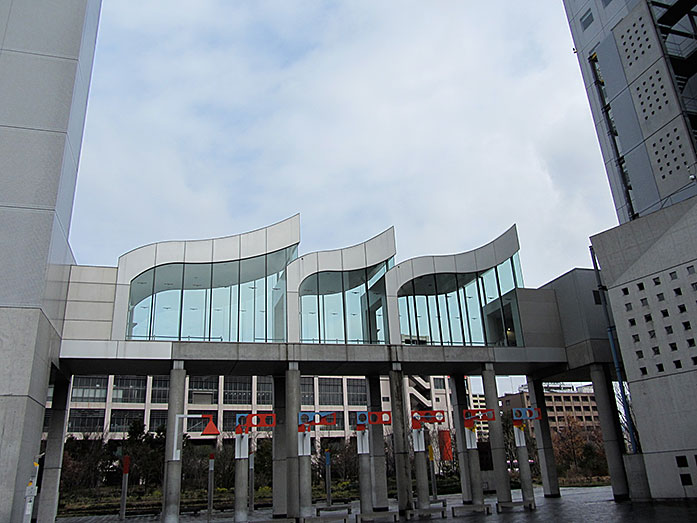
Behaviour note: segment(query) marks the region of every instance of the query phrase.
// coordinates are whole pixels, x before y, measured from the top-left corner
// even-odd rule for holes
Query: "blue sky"
[[[617,224],[603,166],[561,1],[528,2],[396,1],[154,1],[104,1],[85,131],[71,235],[73,249],[80,264],[115,265],[120,254],[145,243],[162,240],[204,238],[233,234],[261,227],[301,212],[303,238],[301,252],[341,247],[363,241],[394,224],[400,261],[415,255],[460,252],[486,243],[516,222],[521,240],[523,270],[528,286],[538,286],[573,267],[589,265],[588,236]]]

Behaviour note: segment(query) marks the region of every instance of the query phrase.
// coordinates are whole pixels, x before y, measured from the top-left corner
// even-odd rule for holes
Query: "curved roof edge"
[[[287,283],[289,292],[297,292],[302,281],[314,273],[326,271],[349,271],[369,267],[387,260],[396,255],[396,247],[394,226],[363,242],[344,248],[314,252],[302,255],[289,264],[287,273],[288,277]]]
[[[258,256],[296,245],[300,242],[300,214],[298,213],[290,217],[271,225],[235,235],[200,240],[166,241],[148,244],[134,249],[120,256],[118,262],[117,284],[129,284],[133,278],[152,267],[168,263],[205,263],[236,260]]]
[[[514,224],[507,230],[489,243],[469,251],[448,255],[422,256],[406,260],[394,266],[385,276],[387,296],[395,296],[400,288],[407,282],[424,275],[442,273],[465,273],[486,270],[496,266],[514,255],[520,248],[516,225]]]

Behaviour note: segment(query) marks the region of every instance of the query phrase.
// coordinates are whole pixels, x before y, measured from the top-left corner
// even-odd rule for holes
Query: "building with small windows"
[[[688,396],[697,386],[697,351],[694,332],[697,321],[697,182],[697,141],[697,1],[670,0],[662,2],[643,0],[565,0],[564,2],[620,225],[590,238],[608,291],[638,435],[637,455],[625,457],[630,469],[628,478],[641,497],[668,498],[697,497],[697,433],[694,421],[697,411]],[[646,471],[645,489],[637,480]]]
[[[600,424],[597,405],[592,387],[566,387],[553,384],[548,384],[544,389],[544,398],[551,430],[558,432],[566,427],[570,417],[575,418],[583,430],[589,431],[600,430]],[[502,412],[511,412],[513,408],[531,408],[530,396],[527,386],[522,386],[520,392],[503,395],[500,399]],[[534,437],[534,424],[530,425],[530,430]]]

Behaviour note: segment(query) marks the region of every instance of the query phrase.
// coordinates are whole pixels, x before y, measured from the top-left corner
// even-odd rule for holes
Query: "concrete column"
[[[510,481],[507,464],[500,408],[499,406],[496,376],[493,368],[493,364],[487,363],[484,367],[482,374],[486,405],[488,409],[493,409],[495,413],[495,421],[488,421],[489,429],[489,439],[491,448],[497,496],[498,502],[508,502],[512,501],[511,494]]]
[[[531,406],[534,408],[539,408],[541,413],[541,420],[534,420],[535,435],[542,478],[544,497],[560,497],[560,492],[551,434],[546,406],[543,383],[542,380],[535,380],[530,377],[527,377],[528,388]]]
[[[452,415],[456,439],[456,449],[460,473],[460,479],[462,498],[463,503],[467,504],[472,503],[472,490],[470,478],[469,456],[465,441],[463,411],[468,408],[467,393],[464,374],[451,375],[450,381],[451,399],[453,410]]]
[[[404,378],[400,364],[395,364],[389,374],[392,415],[393,441],[399,511],[400,515],[405,515],[406,511],[412,506],[411,474],[407,441],[406,436],[405,405],[405,398],[403,382]]]
[[[372,486],[373,506],[373,511],[388,511],[388,504],[386,466],[384,447],[384,430],[383,425],[368,425],[370,445],[370,457]],[[369,411],[382,411],[382,396],[380,380],[380,376],[368,376],[367,380],[369,396]]]
[[[429,508],[430,504],[429,498],[428,467],[427,459],[425,451],[419,451],[414,453],[414,465],[416,481],[418,508],[423,509]]]
[[[303,455],[298,457],[299,465],[299,492],[300,514],[302,518],[313,516],[312,509],[311,473],[311,456],[307,455]]]
[[[611,478],[611,483],[614,497],[616,501],[629,500],[629,492],[622,454],[621,434],[618,429],[615,398],[606,368],[600,364],[591,364],[590,370],[602,433],[606,457]]]
[[[289,362],[289,368],[286,372],[286,453],[287,481],[287,517],[292,518],[297,518],[300,516],[299,505],[299,473],[298,450],[298,416],[300,409],[300,373],[297,362]]]
[[[43,476],[39,498],[38,521],[54,521],[56,517],[59,497],[59,492],[66,424],[69,387],[70,381],[57,373],[55,381],[44,461]]]
[[[358,454],[359,464],[359,477],[360,499],[360,513],[367,513],[374,511],[372,500],[373,494],[371,486],[371,458],[370,454]]]
[[[518,462],[521,486],[522,498],[525,503],[530,503],[534,507],[534,495],[531,470],[529,463],[529,456],[527,446],[525,445],[517,447]]]
[[[469,472],[470,476],[470,481],[472,496],[472,504],[476,505],[480,505],[484,503],[483,486],[481,477],[481,473],[478,449],[468,449]]]
[[[169,391],[168,414],[166,432],[165,461],[165,470],[162,519],[164,523],[175,523],[179,521],[179,513],[181,486],[182,463],[181,459],[175,459],[175,450],[181,450],[183,426],[183,420],[177,422],[177,415],[184,414],[186,400],[185,395],[186,372],[182,361],[174,361],[170,376]],[[177,443],[175,449],[175,438]]]
[[[287,514],[287,487],[286,454],[286,434],[287,430],[286,407],[286,385],[285,376],[274,376],[273,387],[274,391],[273,398],[274,403],[273,407],[273,411],[276,415],[276,425],[273,430],[272,447],[272,488],[273,508],[272,510],[273,518],[285,518]]]
[[[249,477],[249,458],[240,458],[235,460],[235,489],[234,493],[235,505],[235,523],[246,523],[248,520],[248,499]]]

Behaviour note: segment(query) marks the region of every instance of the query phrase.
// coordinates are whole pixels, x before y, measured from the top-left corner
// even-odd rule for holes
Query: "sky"
[[[246,232],[301,212],[302,253],[353,245],[395,225],[399,261],[420,255],[456,253],[484,245],[516,222],[520,238],[522,267],[526,286],[537,287],[576,266],[590,266],[587,237],[617,224],[588,105],[561,0],[484,2],[388,0],[310,1],[120,0],[103,2],[71,232],[71,244],[79,264],[116,266],[119,255],[140,245],[161,240],[208,238]]]

